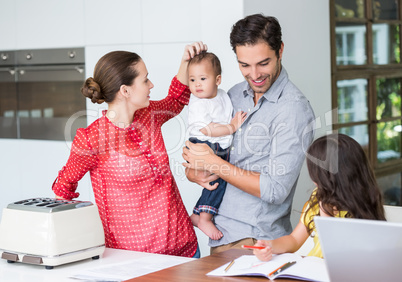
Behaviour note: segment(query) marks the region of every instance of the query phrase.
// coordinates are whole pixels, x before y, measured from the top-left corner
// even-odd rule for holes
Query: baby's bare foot
[[[205,221],[201,219],[198,222],[198,228],[202,231],[210,238],[214,240],[218,240],[223,237],[223,236],[222,232],[218,229],[217,228],[212,221]]]

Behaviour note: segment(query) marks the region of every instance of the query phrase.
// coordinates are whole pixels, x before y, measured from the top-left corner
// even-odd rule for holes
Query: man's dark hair
[[[275,17],[267,16],[260,14],[256,14],[245,17],[233,25],[232,30],[230,36],[230,42],[233,50],[236,54],[236,46],[254,45],[261,41],[266,42],[275,52],[277,57],[279,57],[279,51],[281,47],[282,41],[282,36],[281,27],[278,21]]]

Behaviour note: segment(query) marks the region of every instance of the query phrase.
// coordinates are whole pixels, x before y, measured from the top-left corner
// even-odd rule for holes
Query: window
[[[332,103],[334,110],[334,130],[349,135],[362,145],[375,171],[380,186],[384,194],[385,203],[392,205],[402,205],[401,197],[402,151],[402,119],[401,96],[402,70],[401,58],[402,14],[402,0],[331,0],[331,21]]]

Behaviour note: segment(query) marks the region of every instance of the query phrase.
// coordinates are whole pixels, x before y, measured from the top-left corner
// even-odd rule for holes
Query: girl
[[[78,182],[89,170],[95,199],[104,228],[106,247],[189,257],[199,257],[195,232],[179,193],[177,186],[170,169],[168,156],[163,141],[161,126],[172,117],[179,114],[190,98],[190,92],[187,83],[187,65],[190,58],[208,48],[201,41],[185,47],[178,75],[173,78],[167,97],[159,101],[150,101],[150,91],[154,86],[148,78],[148,71],[142,59],[135,53],[123,51],[114,51],[103,56],[95,66],[94,76],[87,79],[81,92],[95,103],[107,102],[108,108],[103,115],[86,128],[78,129],[74,139],[69,159],[59,174],[52,188],[57,197],[70,200],[79,196],[76,190]]]
[[[307,154],[307,165],[310,177],[317,187],[304,207],[299,223],[290,235],[285,236],[272,240],[258,240],[256,246],[266,247],[261,250],[254,250],[254,254],[262,261],[267,261],[271,259],[273,254],[278,254],[297,251],[311,235],[314,240],[314,246],[308,255],[322,257],[322,253],[314,223],[314,216],[324,216],[366,219],[385,220],[382,197],[380,190],[375,179],[373,171],[361,146],[353,139],[346,135],[340,134],[332,134],[318,138],[309,148]]]

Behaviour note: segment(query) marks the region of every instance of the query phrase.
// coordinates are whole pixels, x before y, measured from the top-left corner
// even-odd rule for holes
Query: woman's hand
[[[197,42],[195,42],[191,44],[185,46],[184,55],[183,53],[182,61],[187,61],[187,63],[190,59],[204,51],[207,51],[208,48],[206,44],[205,44],[201,41]]]
[[[184,52],[179,69],[177,76],[177,78],[182,84],[187,85],[188,85],[188,77],[187,68],[189,60],[203,51],[207,51],[207,45],[205,44],[201,41],[197,42],[195,42],[191,44],[185,46]]]
[[[260,250],[256,249],[253,250],[254,256],[255,254],[257,258],[262,261],[269,261],[272,257],[272,247],[271,240],[258,240],[255,245],[256,246],[262,246],[266,248]]]

